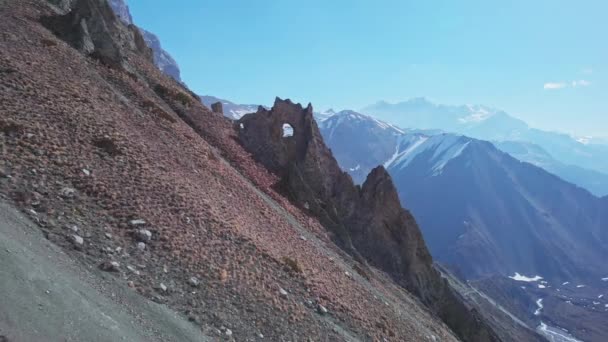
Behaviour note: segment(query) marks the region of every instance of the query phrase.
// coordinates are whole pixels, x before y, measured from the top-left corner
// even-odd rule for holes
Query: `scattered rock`
[[[142,252],[145,251],[146,247],[146,244],[143,242],[138,242],[137,245],[137,249]]]
[[[168,289],[167,286],[162,283],[160,283],[157,287],[156,289],[162,292],[167,292]]]
[[[128,265],[127,268],[130,271],[136,275],[140,275],[140,272],[132,266]]]
[[[149,242],[152,238],[152,234],[149,230],[145,229],[140,229],[136,231],[135,236],[138,242]]]
[[[84,239],[80,236],[75,234],[71,236],[71,240],[75,247],[78,249],[82,248],[84,244]]]
[[[114,261],[106,261],[99,265],[99,267],[102,271],[109,272],[118,272],[119,270],[120,265],[118,262]]]
[[[65,198],[69,198],[73,197],[76,191],[74,188],[66,187],[65,187],[60,190],[60,195]]]
[[[86,176],[90,176],[91,175],[91,171],[90,171],[87,169],[82,169],[82,171]]]
[[[317,308],[317,312],[322,315],[326,315],[328,313],[328,309],[323,306],[324,305],[319,304]]]
[[[279,292],[281,296],[286,297],[288,294],[288,292],[282,288],[279,288]]]
[[[222,283],[225,283],[227,281],[228,277],[228,272],[225,270],[223,269],[220,271],[219,278]]]
[[[228,336],[232,336],[233,333],[231,329],[226,329],[225,334]]]
[[[128,281],[127,284],[129,288],[133,288],[135,287],[135,283],[132,281]]]
[[[112,234],[108,233],[105,233],[105,237],[109,239],[112,239]]]
[[[133,226],[143,225],[146,224],[146,221],[142,219],[137,219],[129,221],[129,224]]]
[[[200,283],[198,279],[195,277],[191,277],[188,282],[189,282],[190,285],[194,287],[198,287]]]

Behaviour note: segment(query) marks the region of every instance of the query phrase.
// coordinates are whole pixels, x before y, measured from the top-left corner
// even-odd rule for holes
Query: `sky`
[[[608,0],[519,0],[499,1],[477,0],[224,0],[127,0],[136,24],[157,34],[166,50],[177,60],[182,72],[182,78],[191,89],[202,95],[212,95],[239,103],[271,105],[276,96],[307,104],[311,102],[316,110],[335,109],[359,109],[380,100],[398,102],[414,97],[425,97],[437,103],[456,105],[481,104],[504,110],[534,127],[564,132],[580,136],[608,136]]]

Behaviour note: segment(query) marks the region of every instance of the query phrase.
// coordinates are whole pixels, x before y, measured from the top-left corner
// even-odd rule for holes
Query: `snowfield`
[[[522,275],[517,272],[516,271],[514,276],[510,276],[508,277],[516,281],[531,282],[536,282],[543,279],[544,278],[538,275],[537,275],[533,277],[528,277],[524,275]]]

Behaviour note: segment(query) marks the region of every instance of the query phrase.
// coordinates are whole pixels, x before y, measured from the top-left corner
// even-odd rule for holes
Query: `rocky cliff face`
[[[133,24],[133,20],[128,6],[123,0],[109,0],[109,3],[115,13],[119,18],[121,20],[128,25],[129,25]]]
[[[76,49],[99,60],[108,65],[115,67],[125,67],[125,50],[135,51],[152,60],[152,51],[147,47],[139,30],[133,25],[126,26],[116,16],[106,0],[76,0],[71,3],[69,13],[42,17],[41,21],[47,28]]]
[[[153,33],[141,28],[139,28],[143,35],[146,45],[152,49],[154,61],[155,65],[163,72],[179,82],[181,82],[181,73],[178,64],[168,52],[163,49],[159,38]],[[127,25],[133,25],[134,23],[128,6],[124,0],[109,0],[109,4],[119,19]]]
[[[432,266],[432,260],[413,216],[401,207],[397,193],[390,177],[382,166],[373,170],[361,187],[355,186],[350,176],[341,171],[331,152],[324,143],[313,116],[313,110],[310,104],[305,108],[288,100],[277,99],[271,111],[260,106],[257,113],[246,115],[236,123],[241,143],[257,160],[279,176],[281,180],[278,187],[292,199],[296,204],[316,217],[333,235],[338,244],[355,257],[387,272],[400,284],[416,295],[463,339],[469,341],[492,341],[498,338],[475,314],[470,313]],[[284,125],[289,125],[293,130],[293,136],[283,136]]]
[[[179,82],[181,82],[181,74],[180,69],[177,63],[173,58],[167,51],[163,49],[159,38],[154,34],[146,30],[141,29],[146,43],[153,51],[154,62],[160,70],[174,79]]]

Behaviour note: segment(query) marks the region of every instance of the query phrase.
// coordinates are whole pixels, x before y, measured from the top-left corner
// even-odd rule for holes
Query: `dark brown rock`
[[[498,341],[494,332],[463,304],[433,266],[433,261],[413,216],[401,206],[396,190],[389,175],[382,166],[375,168],[368,176],[362,187],[355,186],[350,176],[341,170],[331,152],[324,143],[313,116],[313,110],[310,104],[305,108],[290,101],[277,98],[271,111],[260,106],[257,113],[247,114],[235,124],[242,145],[253,154],[254,158],[281,177],[280,190],[287,194],[294,203],[317,216],[321,222],[333,235],[338,244],[357,259],[363,260],[391,275],[397,282],[416,295],[458,335],[465,341]],[[289,124],[294,130],[293,137],[283,138],[283,124]]]
[[[41,18],[42,23],[56,35],[76,49],[86,54],[94,57],[106,64],[115,67],[122,67],[125,59],[125,52],[128,50],[140,53],[152,61],[152,51],[147,47],[139,30],[133,25],[125,26],[116,16],[106,0],[76,0],[71,4],[69,13]]]
[[[211,105],[212,112],[213,111],[215,113],[222,114],[223,116],[223,106],[221,102],[216,102]]]

